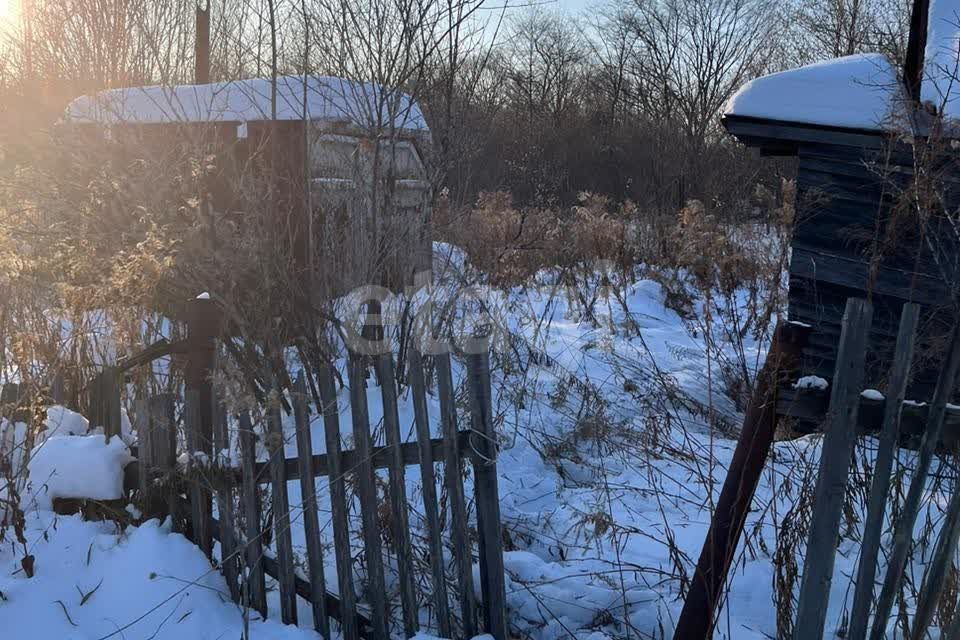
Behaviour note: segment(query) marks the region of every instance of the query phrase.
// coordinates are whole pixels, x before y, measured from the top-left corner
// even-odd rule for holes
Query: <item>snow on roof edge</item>
[[[806,124],[879,131],[893,128],[901,114],[905,98],[895,69],[882,54],[855,54],[760,77],[746,83],[730,98],[724,109],[724,115],[745,116]]]
[[[64,119],[75,122],[110,124],[130,123],[137,124],[187,122],[245,122],[271,119],[271,79],[255,78],[202,85],[149,86],[107,90],[93,95],[77,97],[66,108]],[[326,121],[344,121],[361,128],[394,125],[399,130],[430,131],[418,104],[407,94],[397,91],[386,90],[378,84],[354,82],[336,77],[306,76],[306,119]],[[304,76],[282,76],[277,79],[277,120],[303,120]]]

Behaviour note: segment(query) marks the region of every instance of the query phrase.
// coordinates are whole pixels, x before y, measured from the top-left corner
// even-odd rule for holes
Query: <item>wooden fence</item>
[[[960,363],[960,323],[954,327],[920,439],[917,460],[908,493],[894,523],[894,536],[879,597],[875,597],[875,576],[895,450],[899,445],[904,401],[914,350],[919,314],[918,305],[908,302],[903,308],[885,400],[877,454],[870,493],[847,637],[853,640],[883,640],[891,613],[904,576],[914,531],[933,460],[941,441],[948,404],[955,390]],[[844,498],[858,425],[866,345],[873,311],[870,302],[849,298],[845,309],[819,468],[797,612],[793,634],[794,640],[822,639],[841,521]],[[953,492],[932,558],[921,583],[910,635],[915,640],[924,639],[940,599],[960,534],[960,491]],[[960,616],[954,616],[953,628],[941,631],[944,638],[956,638],[960,632]],[[873,604],[873,625],[868,626]]]
[[[230,421],[214,396],[212,438],[206,440],[197,390],[186,388],[182,414],[186,447],[194,461],[185,475],[176,468],[177,438],[176,399],[171,396],[154,397],[137,407],[135,418],[139,439],[139,476],[143,507],[148,513],[169,512],[188,523],[186,534],[212,558],[213,540],[220,541],[219,565],[234,599],[267,616],[265,575],[277,580],[282,622],[297,624],[297,596],[311,603],[314,628],[329,639],[331,618],[338,620],[344,638],[387,638],[391,629],[412,637],[424,621],[421,611],[429,610],[440,636],[469,638],[483,631],[500,640],[507,637],[504,578],[496,467],[497,445],[493,428],[488,353],[466,356],[470,425],[458,426],[454,382],[449,354],[426,357],[409,350],[407,362],[416,441],[402,441],[393,356],[350,357],[347,366],[352,421],[353,449],[342,450],[334,371],[329,365],[319,368],[317,383],[327,452],[313,455],[306,385],[301,376],[289,395],[296,427],[296,458],[285,459],[280,402],[274,392],[266,410],[266,429],[260,438],[270,458],[263,463],[256,459],[256,437],[251,416],[243,412]],[[315,477],[327,477],[338,593],[330,593],[324,579],[325,557],[315,491]],[[420,469],[425,543],[421,549],[412,544],[405,473],[411,465]],[[353,488],[359,507],[366,603],[361,606],[354,592],[356,560],[352,554],[348,484]],[[381,384],[384,445],[374,445],[367,404],[366,379],[371,364]],[[434,438],[429,430],[427,370],[434,373],[440,411],[441,434]],[[468,520],[468,501],[463,482],[463,464],[472,464],[477,527],[474,535]],[[291,528],[302,525],[307,548],[303,576],[296,572]],[[229,423],[235,424],[241,459],[236,466],[215,453],[231,447]],[[396,567],[397,602],[387,601],[385,567]],[[290,506],[286,482],[299,480],[303,504]],[[442,463],[446,519],[441,512],[437,489],[437,463]],[[474,539],[480,566],[480,601],[476,600],[473,582]],[[387,503],[378,501],[378,469],[387,469]],[[262,504],[259,485],[270,485],[270,505]],[[99,397],[119,395],[119,386],[103,386]],[[265,509],[273,526],[268,530],[260,529]],[[429,583],[421,600],[415,585]],[[101,398],[99,406],[112,408],[114,403]],[[265,550],[267,538],[274,542],[271,553]]]
[[[960,409],[948,403],[955,391],[960,364],[960,322],[954,326],[933,396],[926,404],[905,402],[921,308],[912,302],[903,305],[891,369],[884,398],[863,392],[865,358],[874,309],[867,300],[848,299],[844,313],[826,417],[798,603],[792,634],[793,640],[819,640],[823,639],[846,491],[855,442],[865,427],[878,434],[878,448],[874,465],[859,559],[845,639],[850,640],[884,640],[897,594],[901,590],[916,525],[934,457],[938,451],[957,451],[957,438],[944,440],[944,424],[960,422]],[[804,336],[789,336],[791,325],[781,325],[755,393],[683,610],[674,633],[674,640],[705,640],[711,636],[726,579],[775,426],[773,415],[781,376],[793,370]],[[923,577],[910,630],[911,640],[924,640],[947,583],[952,560],[960,535],[960,491],[953,491],[933,554]],[[905,442],[918,449],[917,461],[906,498],[896,513],[893,539],[879,596],[874,592],[895,450]],[[941,629],[941,638],[960,640],[960,608],[956,609],[949,629]]]

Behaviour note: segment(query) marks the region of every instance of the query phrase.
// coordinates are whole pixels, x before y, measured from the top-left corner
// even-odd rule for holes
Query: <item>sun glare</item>
[[[0,28],[7,27],[14,23],[19,9],[20,0],[0,0]]]

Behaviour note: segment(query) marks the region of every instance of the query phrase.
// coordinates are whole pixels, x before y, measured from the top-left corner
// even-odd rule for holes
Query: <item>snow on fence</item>
[[[265,574],[278,581],[282,622],[297,623],[297,595],[312,603],[314,627],[326,638],[331,638],[328,618],[338,619],[344,639],[389,637],[389,627],[402,628],[408,638],[418,631],[420,619],[404,477],[407,466],[420,467],[427,548],[420,554],[429,559],[430,602],[440,636],[468,638],[485,631],[499,640],[507,638],[503,557],[496,468],[497,448],[492,418],[488,352],[468,356],[467,369],[471,424],[465,430],[458,427],[450,355],[423,356],[413,349],[407,353],[417,441],[402,442],[392,354],[349,357],[348,366],[354,449],[342,450],[333,366],[319,367],[317,386],[322,404],[326,454],[313,454],[305,382],[299,377],[290,393],[296,429],[297,457],[285,459],[279,401],[268,402],[266,444],[269,461],[258,462],[251,416],[245,412],[235,416],[240,453],[239,468],[219,453],[229,449],[228,417],[218,399],[213,396],[212,439],[205,437],[200,410],[200,393],[188,386],[183,399],[183,421],[190,461],[186,475],[177,468],[176,398],[169,394],[150,398],[137,409],[139,485],[144,513],[166,513],[188,522],[186,534],[213,560],[214,539],[220,542],[219,565],[234,599],[267,616]],[[389,500],[388,537],[396,557],[401,620],[390,621],[390,612],[399,610],[386,597],[380,515],[375,470],[388,469]],[[315,477],[328,477],[338,594],[329,593],[324,582],[324,559],[314,482]],[[355,595],[346,477],[353,473],[360,509],[367,601],[362,613]],[[306,575],[295,572],[287,481],[300,480],[306,548]],[[365,376],[371,360],[381,384],[386,446],[373,446],[368,414]],[[442,462],[450,525],[446,533],[452,554],[457,616],[451,614],[444,560],[444,535],[436,490],[435,464]],[[473,465],[481,598],[477,603],[473,583],[473,559],[462,470],[465,461]],[[431,438],[427,409],[425,369],[435,371],[440,409],[441,437]],[[119,377],[110,371],[93,388],[108,420],[114,397],[119,398]],[[259,529],[264,508],[258,485],[271,484],[272,531]],[[263,540],[273,538],[275,555],[267,554]],[[215,499],[217,518],[211,514]]]

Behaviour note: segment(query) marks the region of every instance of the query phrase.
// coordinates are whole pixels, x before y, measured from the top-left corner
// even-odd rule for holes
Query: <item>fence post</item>
[[[121,404],[120,400],[123,376],[122,370],[115,366],[106,366],[101,374],[101,395],[103,426],[104,434],[108,442],[112,437],[121,435]]]
[[[154,505],[156,501],[154,482],[151,471],[157,466],[157,461],[155,460],[152,441],[154,437],[152,420],[149,414],[149,406],[146,398],[138,398],[136,402],[134,419],[136,424],[138,446],[137,457],[139,480],[140,502],[139,507],[146,519],[157,514]]]
[[[426,388],[421,354],[411,345],[408,350],[408,377],[412,396],[421,472],[424,509],[428,537],[433,590],[433,598],[440,637],[451,638],[450,616],[444,571],[442,538],[437,499],[434,463],[431,445],[430,427],[426,399]]]
[[[484,348],[482,352],[467,354],[468,380],[472,412],[472,440],[480,556],[481,584],[486,631],[498,640],[506,640],[508,636],[506,616],[505,586],[496,461],[498,444],[493,422],[488,349]]]
[[[94,377],[89,386],[88,396],[89,400],[89,417],[92,425],[101,426],[107,440],[121,432],[120,403],[120,381],[122,374],[116,366],[105,366],[101,372]]]
[[[341,632],[345,640],[357,640],[359,636],[356,618],[357,612],[352,576],[352,562],[346,493],[345,471],[343,467],[340,438],[339,409],[331,364],[321,364],[318,369],[318,389],[321,398],[328,466],[328,473],[331,502],[331,520],[334,537],[334,549],[341,608]]]
[[[451,543],[453,555],[457,570],[457,583],[464,637],[471,638],[477,635],[476,622],[476,603],[473,585],[473,564],[470,540],[467,530],[467,512],[461,472],[461,456],[453,380],[449,353],[444,353],[436,356],[434,360],[436,371],[440,404],[444,457],[444,479],[450,501],[451,535]]]
[[[197,453],[207,453],[202,450],[203,435],[201,433],[201,407],[198,406],[200,395],[194,388],[185,391],[184,406],[184,422],[189,459],[191,526],[193,540],[209,558],[212,551],[211,495],[202,480],[205,473],[209,484],[211,458],[208,452],[206,465],[197,459]]]
[[[270,458],[269,462],[272,491],[272,508],[277,555],[278,579],[280,590],[281,617],[284,624],[297,624],[296,591],[293,557],[291,524],[285,465],[284,442],[281,420],[279,389],[275,380],[271,396],[277,396],[268,398],[267,415],[268,432],[266,446]]]
[[[879,441],[868,505],[848,634],[849,640],[863,640],[866,634],[869,614],[874,595],[874,585],[877,558],[880,546],[885,508],[890,482],[890,475],[900,427],[901,406],[904,400],[913,356],[916,331],[919,318],[920,306],[914,303],[905,303],[902,309],[900,324],[894,354],[892,369],[886,394],[883,423],[879,437]]]
[[[910,486],[894,530],[893,547],[888,558],[887,569],[869,637],[872,640],[882,640],[886,635],[887,622],[902,579],[913,536],[914,525],[918,516],[931,464],[939,441],[946,412],[946,405],[953,393],[960,362],[960,322],[953,327],[946,360],[941,368],[921,442],[916,465]]]
[[[865,356],[872,322],[872,305],[865,300],[852,298],[847,300],[843,319],[834,377],[831,383],[831,395],[815,493],[813,515],[808,539],[797,614],[793,635],[794,640],[818,640],[822,638],[835,560],[838,533],[847,481],[857,430],[857,418],[863,381]]]
[[[0,433],[0,474],[6,475],[14,465],[14,457],[17,451],[16,432],[15,423],[20,420],[18,415],[19,411],[20,391],[19,385],[15,383],[4,383],[0,389],[0,416],[6,419],[7,423]],[[29,459],[29,451],[23,451],[21,458],[25,464]]]
[[[385,440],[388,450],[389,494],[391,513],[393,539],[397,554],[399,587],[402,609],[404,631],[407,637],[412,637],[418,630],[416,597],[414,581],[413,562],[407,511],[408,506],[405,485],[405,469],[401,449],[401,439],[392,354],[388,352],[375,357],[377,373],[380,380]]]
[[[225,406],[215,398],[213,407],[214,419],[214,459],[213,476],[215,480],[219,528],[221,569],[227,582],[234,602],[240,602],[240,586],[238,582],[238,563],[235,530],[235,510],[233,497],[234,479],[234,470],[231,462],[229,428]]]
[[[62,372],[58,370],[53,377],[50,384],[50,397],[52,402],[56,405],[66,406],[66,397],[64,376]]]
[[[216,341],[220,331],[220,312],[214,302],[208,298],[196,298],[187,303],[187,331],[190,348],[187,354],[185,372],[185,394],[195,393],[194,427],[196,440],[192,447],[211,456],[213,452],[213,406],[212,375],[215,367],[216,351]]]
[[[242,470],[242,494],[245,529],[244,553],[246,569],[244,587],[247,591],[247,598],[250,607],[259,612],[264,620],[267,616],[265,580],[262,558],[263,554],[260,526],[260,502],[257,489],[255,436],[249,414],[245,411],[238,415]]]
[[[155,483],[158,475],[164,483],[160,490],[162,494],[153,498],[154,510],[161,511],[164,503],[172,524],[176,525],[180,501],[168,483],[176,464],[177,438],[175,415],[175,398],[170,394],[159,394],[146,399],[146,420],[148,433],[147,444],[151,450],[146,454],[150,464],[151,482]]]
[[[374,471],[372,463],[372,449],[366,391],[364,358],[351,353],[348,362],[348,371],[355,450],[358,462],[356,466],[357,490],[360,500],[364,550],[368,576],[368,591],[372,612],[373,634],[375,638],[388,638],[388,632],[384,574],[378,519],[378,505]]]
[[[313,448],[309,417],[307,413],[307,401],[305,384],[302,371],[296,381],[292,396],[295,416],[299,479],[302,499],[303,519],[307,550],[308,572],[315,629],[326,639],[330,639],[330,632],[327,608],[323,553],[318,512],[315,478],[313,464]]]

